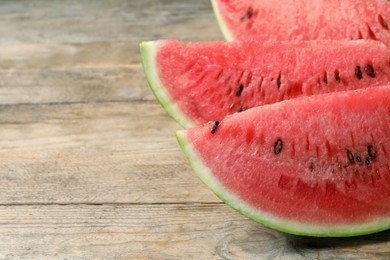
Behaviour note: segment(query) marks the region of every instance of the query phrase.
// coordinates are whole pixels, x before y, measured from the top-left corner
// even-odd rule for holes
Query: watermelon
[[[380,42],[367,40],[345,41],[323,41],[277,42],[260,43],[255,41],[239,42],[209,42],[187,43],[170,40],[141,43],[141,50],[144,68],[149,84],[156,97],[169,114],[184,127],[189,127],[212,121],[221,120],[227,115],[242,111],[252,107],[273,103],[297,97],[382,85],[390,82],[390,49]]]
[[[390,229],[390,85],[297,98],[255,108],[228,116],[219,122],[210,122],[198,127],[177,131],[177,138],[180,145],[198,176],[215,194],[232,207],[253,220],[275,229],[294,234],[312,236],[350,236],[366,234]]]
[[[276,2],[272,0],[211,0],[220,27],[226,39],[231,41],[234,40],[242,41],[253,39],[260,41],[279,40],[316,40],[320,39],[341,40],[367,39],[378,40],[390,47],[390,2],[383,0],[290,0],[280,0]]]

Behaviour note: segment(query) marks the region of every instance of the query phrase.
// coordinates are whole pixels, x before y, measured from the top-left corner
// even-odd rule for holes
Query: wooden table
[[[177,144],[173,133],[181,127],[168,117],[156,101],[146,82],[141,65],[138,45],[141,41],[168,38],[190,41],[223,40],[208,0],[186,1],[178,0],[144,1],[126,0],[92,1],[53,0],[20,1],[4,0],[0,4],[0,259],[278,259],[390,259],[390,231],[364,237],[340,239],[318,239],[292,236],[273,231],[248,220],[222,203],[195,176]]]

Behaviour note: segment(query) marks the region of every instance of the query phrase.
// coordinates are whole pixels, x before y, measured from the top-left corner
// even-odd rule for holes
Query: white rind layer
[[[193,127],[197,124],[184,115],[177,103],[173,102],[173,100],[170,96],[160,78],[157,66],[156,59],[157,52],[159,47],[165,41],[150,41],[146,42],[142,42],[140,45],[140,48],[143,66],[146,77],[149,85],[153,93],[158,101],[168,114],[179,123],[179,124],[185,128]]]
[[[223,35],[225,39],[225,40],[230,42],[235,40],[233,36],[226,25],[220,12],[219,6],[218,5],[217,0],[211,0],[211,2],[214,12],[217,22]]]

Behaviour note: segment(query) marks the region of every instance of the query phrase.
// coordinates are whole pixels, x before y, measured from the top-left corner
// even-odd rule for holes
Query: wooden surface
[[[335,239],[318,239],[292,236],[270,230],[246,219],[222,203],[197,179],[177,145],[174,134],[180,126],[169,118],[155,100],[144,78],[138,47],[140,41],[170,38],[190,41],[223,40],[208,0],[184,1],[180,0],[144,1],[127,0],[93,1],[53,0],[19,1],[7,0],[0,3],[0,259],[7,259],[390,259],[390,232],[355,238]]]

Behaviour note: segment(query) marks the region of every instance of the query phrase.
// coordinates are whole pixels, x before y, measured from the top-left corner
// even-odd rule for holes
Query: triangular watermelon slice
[[[145,42],[141,44],[141,50],[144,68],[149,84],[155,95],[166,111],[184,127],[189,127],[210,121],[221,120],[227,115],[245,110],[256,106],[273,103],[292,98],[386,84],[390,81],[390,49],[380,42],[363,40],[355,41],[320,41],[259,43],[254,41],[242,42],[218,42],[186,43],[175,41],[162,40],[154,42]]]
[[[379,40],[390,47],[390,2],[383,0],[277,0],[211,0],[220,27],[226,39],[231,41],[236,40],[240,41],[253,39],[258,41],[281,40],[315,40],[319,39],[342,40],[365,39]]]
[[[378,87],[298,98],[251,109],[241,113],[228,116],[220,122],[209,123],[202,126],[177,132],[177,139],[199,177],[224,201],[232,207],[248,217],[267,226],[289,233],[312,236],[351,236],[372,233],[390,228],[390,86]]]

